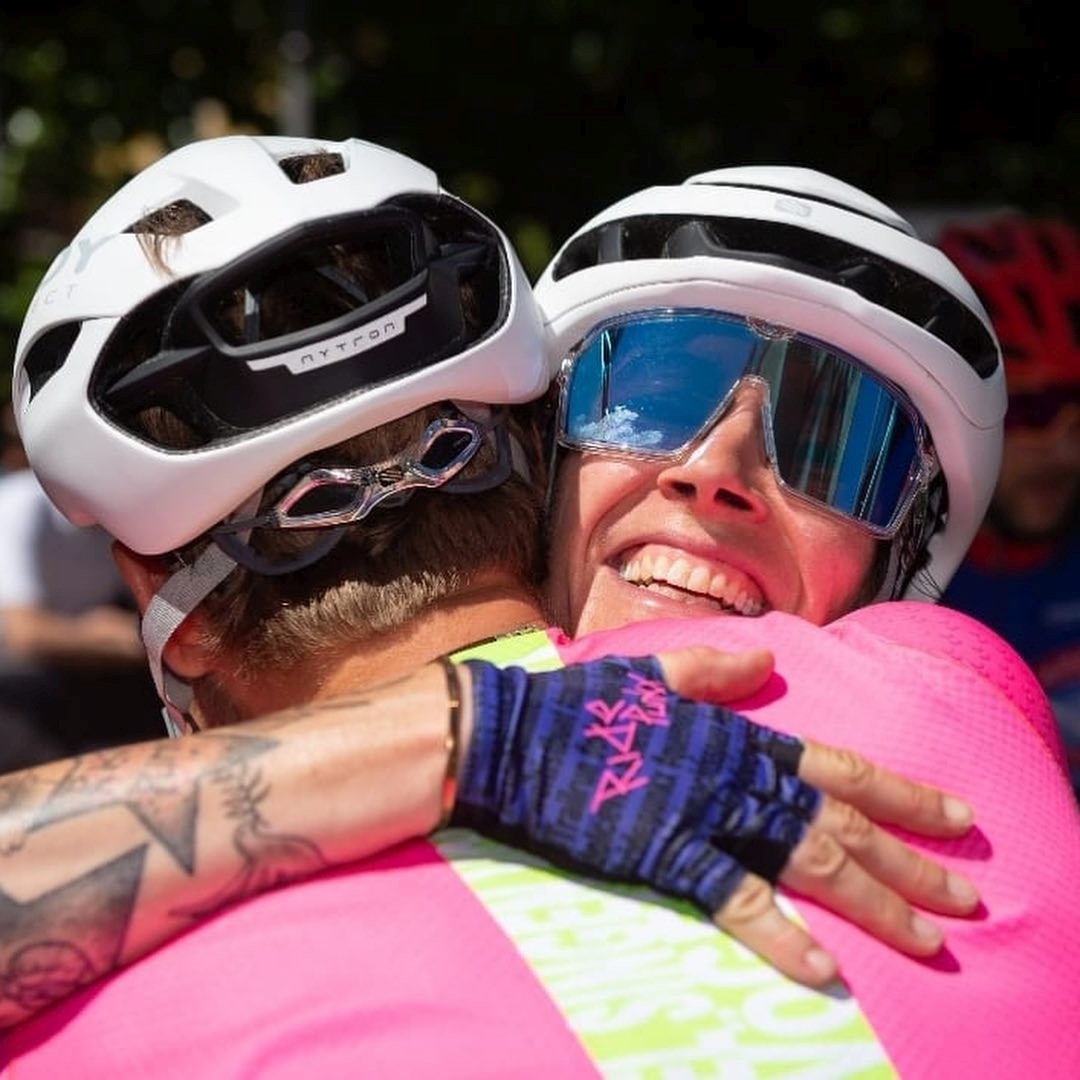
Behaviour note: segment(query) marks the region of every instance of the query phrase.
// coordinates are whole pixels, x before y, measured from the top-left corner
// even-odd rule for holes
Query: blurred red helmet
[[[981,219],[953,220],[941,225],[936,241],[972,285],[985,305],[1002,348],[1009,391],[1026,394],[1065,384],[1080,384],[1080,233],[1065,220],[1029,218],[1012,212]]]

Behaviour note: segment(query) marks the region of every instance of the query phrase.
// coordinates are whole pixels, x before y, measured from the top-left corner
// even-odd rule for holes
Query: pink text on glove
[[[607,799],[624,795],[648,784],[648,778],[643,772],[644,760],[640,751],[633,748],[638,725],[667,726],[669,722],[667,709],[668,691],[662,682],[630,671],[618,699],[612,703],[596,699],[585,704],[585,712],[596,718],[584,732],[586,738],[601,738],[609,743],[614,752],[608,756],[590,804],[590,811],[594,814]]]

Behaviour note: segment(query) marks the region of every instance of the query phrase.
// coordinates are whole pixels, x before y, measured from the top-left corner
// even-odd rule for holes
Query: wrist
[[[467,666],[454,663],[446,657],[441,657],[439,661],[444,677],[447,708],[445,741],[444,745],[445,763],[440,798],[440,814],[436,830],[449,826],[455,807],[462,764],[471,740],[473,712],[471,674]]]

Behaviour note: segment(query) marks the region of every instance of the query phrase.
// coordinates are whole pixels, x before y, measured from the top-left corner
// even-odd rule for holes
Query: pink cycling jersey
[[[732,649],[766,644],[776,653],[776,674],[741,710],[777,728],[857,749],[884,765],[963,794],[976,808],[977,826],[961,841],[911,841],[977,882],[984,906],[972,919],[944,919],[948,946],[927,963],[903,957],[816,905],[793,897],[794,907],[839,959],[852,996],[848,1001],[796,987],[732,945],[697,914],[640,890],[599,888],[463,832],[407,844],[377,858],[240,904],[8,1035],[4,1079],[73,1076],[225,1077],[634,1075],[674,1071],[921,1077],[1080,1075],[1080,1026],[1072,987],[1080,930],[1070,907],[1080,885],[1080,828],[1052,718],[1031,673],[1005,643],[964,615],[927,605],[894,603],[861,610],[823,629],[785,615],[644,623],[570,642],[556,632],[518,638],[543,663],[570,663],[609,653],[640,654],[697,642]]]

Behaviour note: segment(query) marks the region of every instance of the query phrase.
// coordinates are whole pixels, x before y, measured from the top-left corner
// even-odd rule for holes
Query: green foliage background
[[[363,137],[403,150],[437,169],[446,186],[488,211],[514,238],[530,271],[537,274],[561,238],[603,205],[640,187],[726,164],[785,162],[824,168],[898,205],[1012,202],[1033,210],[1072,213],[1080,178],[1080,84],[1068,6],[995,0],[842,0],[735,4],[649,0],[482,0],[445,6],[445,17],[433,20],[431,5],[265,0],[131,0],[125,5],[41,1],[26,13],[0,12],[0,352],[5,356],[0,391],[3,395],[22,312],[49,260],[112,187],[165,151],[197,137],[235,131]]]

